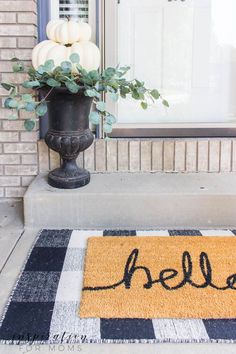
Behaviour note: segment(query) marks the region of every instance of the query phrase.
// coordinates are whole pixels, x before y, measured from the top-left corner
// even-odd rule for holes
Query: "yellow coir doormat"
[[[83,318],[91,317],[110,318],[236,318],[236,237],[181,237],[121,237],[89,238],[85,266],[83,291],[79,314]]]

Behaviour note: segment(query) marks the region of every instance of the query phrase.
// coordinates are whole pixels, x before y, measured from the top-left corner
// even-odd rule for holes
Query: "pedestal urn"
[[[62,189],[72,189],[84,186],[90,182],[90,172],[78,166],[76,160],[79,154],[88,148],[93,143],[94,137],[89,128],[89,115],[93,99],[84,95],[84,91],[74,94],[62,87],[63,88],[54,88],[50,93],[50,88],[43,90],[43,95],[47,97],[48,114],[49,120],[49,129],[45,137],[45,141],[49,148],[59,153],[61,158],[62,163],[60,167],[50,172],[48,176],[48,182],[51,186]]]

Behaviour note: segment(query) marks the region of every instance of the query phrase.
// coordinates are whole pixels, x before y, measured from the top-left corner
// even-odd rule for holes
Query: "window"
[[[69,17],[77,19],[78,18],[88,22],[88,4],[89,0],[51,0],[51,17],[52,19],[63,18]]]

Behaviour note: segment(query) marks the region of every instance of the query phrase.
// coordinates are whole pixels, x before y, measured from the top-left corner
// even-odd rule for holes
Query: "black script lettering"
[[[229,275],[226,280],[226,286],[220,287],[214,284],[212,280],[212,267],[208,256],[205,252],[201,252],[199,258],[199,265],[204,281],[202,284],[197,284],[192,280],[193,270],[193,264],[191,256],[188,251],[183,252],[182,257],[182,268],[183,278],[179,284],[171,286],[166,283],[170,280],[172,280],[177,277],[180,273],[176,269],[168,268],[164,269],[160,271],[158,279],[153,279],[150,269],[142,265],[136,265],[138,260],[139,250],[135,248],[129,255],[124,268],[124,274],[122,279],[116,283],[110,285],[98,286],[93,287],[93,286],[84,287],[82,291],[99,291],[104,290],[115,289],[120,286],[124,285],[127,290],[131,288],[132,284],[132,279],[134,275],[137,271],[143,271],[147,278],[147,282],[143,284],[143,288],[147,289],[151,289],[154,284],[159,284],[165,289],[170,291],[177,290],[184,287],[187,284],[195,288],[199,289],[203,289],[209,287],[213,288],[217,290],[236,290],[236,274]]]

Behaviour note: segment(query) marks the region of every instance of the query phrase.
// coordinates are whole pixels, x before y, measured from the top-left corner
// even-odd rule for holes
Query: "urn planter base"
[[[90,182],[90,173],[86,169],[80,168],[77,166],[75,160],[71,161],[64,162],[66,161],[64,161],[62,166],[50,172],[48,176],[48,184],[53,187],[55,188],[66,189],[73,189],[82,187],[86,185]]]
[[[48,184],[53,187],[55,188],[66,189],[73,189],[82,187],[86,185],[90,182],[90,173],[86,170],[80,168],[80,173],[79,171],[78,176],[70,177],[66,177],[58,176],[59,171],[59,167],[58,169],[51,171],[48,176]]]

